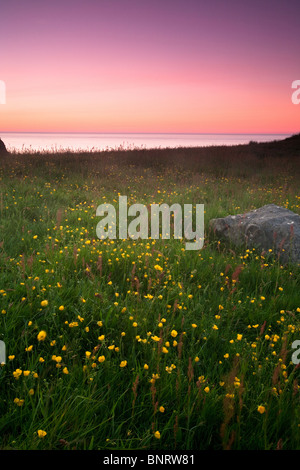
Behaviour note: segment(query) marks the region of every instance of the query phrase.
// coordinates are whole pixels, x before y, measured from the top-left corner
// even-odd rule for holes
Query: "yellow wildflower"
[[[259,407],[258,405],[257,411],[261,414],[265,413],[266,409],[264,406],[260,405]]]
[[[157,271],[161,271],[164,269],[159,265],[155,265],[154,267]]]
[[[37,337],[38,341],[44,341],[47,335],[46,331],[42,330],[38,333]]]

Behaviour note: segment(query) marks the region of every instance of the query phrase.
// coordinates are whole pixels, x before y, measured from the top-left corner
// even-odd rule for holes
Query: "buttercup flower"
[[[154,267],[157,271],[161,271],[164,269],[159,265],[155,265]]]
[[[37,336],[38,341],[44,341],[47,335],[46,331],[43,330],[39,332]]]
[[[264,406],[260,405],[259,407],[258,405],[257,411],[261,414],[265,413],[266,409]]]

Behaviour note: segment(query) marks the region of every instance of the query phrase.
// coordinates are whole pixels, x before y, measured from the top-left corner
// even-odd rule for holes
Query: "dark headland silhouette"
[[[228,154],[230,151],[231,156],[238,155],[242,152],[244,156],[251,155],[259,159],[269,157],[287,157],[291,158],[296,157],[300,157],[300,132],[282,140],[276,140],[265,142],[261,142],[251,141],[247,144],[242,144],[227,146],[222,145],[218,146],[214,145],[206,147],[189,147],[191,148],[180,147],[174,150],[171,154],[174,158],[174,152],[184,152],[185,155],[195,151],[197,151],[198,156],[204,156],[208,154],[213,155]],[[0,139],[0,156],[11,155],[15,152],[9,152],[1,138]],[[164,155],[170,153],[170,149],[163,149],[159,149],[159,152]],[[153,154],[153,149],[142,150],[138,149],[138,152]]]
[[[5,155],[9,153],[8,150],[7,150],[5,145],[1,138],[0,139],[0,156],[3,155]]]

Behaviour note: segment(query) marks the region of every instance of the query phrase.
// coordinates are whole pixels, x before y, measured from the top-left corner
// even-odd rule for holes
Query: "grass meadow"
[[[294,265],[281,266],[276,253],[226,246],[209,231],[209,219],[244,212],[273,202],[300,214],[299,165],[299,139],[286,142],[196,149],[119,150],[100,152],[19,152],[0,158],[0,339],[6,344],[6,362],[0,369],[0,448],[24,450],[225,450],[300,449],[299,367],[292,362],[292,342],[300,339],[300,268]],[[205,242],[202,250],[186,251],[184,240],[130,240],[99,240],[96,235],[96,207],[104,202],[118,205],[118,195],[128,196],[128,204],[205,204]]]

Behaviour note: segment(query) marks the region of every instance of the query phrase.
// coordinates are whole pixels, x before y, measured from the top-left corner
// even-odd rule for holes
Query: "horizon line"
[[[288,135],[292,135],[296,134],[300,132],[283,132],[131,132],[121,131],[117,132],[89,131],[24,131],[20,130],[14,131],[0,131],[1,134],[14,134],[18,133],[27,134],[102,134],[121,135],[119,134],[136,135],[185,135]]]

